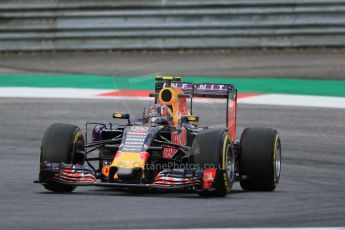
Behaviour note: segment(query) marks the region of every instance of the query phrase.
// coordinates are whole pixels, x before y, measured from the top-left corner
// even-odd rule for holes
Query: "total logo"
[[[149,128],[145,126],[132,126],[131,129],[132,131],[137,132],[143,132],[148,130]]]

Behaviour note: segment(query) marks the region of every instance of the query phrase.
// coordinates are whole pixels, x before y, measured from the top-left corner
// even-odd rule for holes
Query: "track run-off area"
[[[143,108],[149,104],[148,92],[155,87],[152,75],[136,76],[56,75],[40,75],[0,74],[0,171],[2,187],[0,191],[0,217],[1,229],[60,229],[171,228],[197,228],[302,227],[337,227],[342,230],[345,224],[345,80],[311,80],[280,78],[252,78],[184,77],[183,81],[194,82],[233,83],[238,89],[238,139],[245,127],[271,127],[277,129],[282,139],[282,171],[280,183],[275,192],[244,192],[237,183],[232,192],[226,198],[200,198],[197,194],[183,193],[131,193],[91,187],[78,188],[71,194],[61,194],[48,192],[42,186],[32,183],[38,176],[38,158],[43,131],[52,123],[69,123],[79,125],[83,130],[85,122],[90,121],[114,122],[111,118],[113,112],[127,111],[133,116],[142,114]],[[225,105],[219,101],[198,100],[194,107],[194,113],[200,117],[200,122],[211,127],[222,127],[225,123]]]
[[[147,100],[149,94],[154,88],[154,76],[118,76],[72,75],[0,75],[0,97],[59,98],[82,98],[111,99],[115,98],[120,99],[138,99]],[[305,106],[335,108],[345,108],[345,81],[339,80],[310,80],[279,78],[281,79],[249,78],[200,77],[184,77],[183,80],[187,82],[202,83],[234,84],[238,91],[239,103],[252,104],[277,105]]]

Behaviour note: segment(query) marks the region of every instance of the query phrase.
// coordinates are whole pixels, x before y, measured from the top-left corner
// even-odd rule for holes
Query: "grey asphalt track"
[[[142,193],[129,193],[98,188],[79,188],[70,194],[58,194],[45,191],[43,187],[32,183],[38,176],[38,155],[41,138],[45,129],[54,122],[73,123],[81,126],[87,121],[109,121],[113,111],[129,110],[133,114],[140,114],[142,107],[148,103],[137,101],[26,99],[0,98],[0,175],[1,179],[0,200],[0,229],[101,229],[124,228],[183,228],[228,227],[300,227],[345,226],[345,121],[345,111],[336,109],[243,105],[239,106],[238,132],[241,133],[244,128],[256,126],[276,128],[281,133],[283,152],[283,160],[281,182],[275,192],[243,192],[237,184],[233,192],[224,198],[199,198],[197,194],[169,193],[160,194]],[[201,119],[212,126],[220,126],[222,122],[221,104],[209,105],[197,104],[195,112],[200,115]]]

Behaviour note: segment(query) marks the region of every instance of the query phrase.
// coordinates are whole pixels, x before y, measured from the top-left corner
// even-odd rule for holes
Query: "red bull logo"
[[[181,131],[179,135],[177,131],[172,132],[171,135],[171,142],[175,144],[186,145],[187,143],[187,137],[186,130],[184,127],[180,129],[182,130]],[[177,149],[175,148],[164,148],[163,153],[163,157],[166,158],[171,158],[177,151]]]

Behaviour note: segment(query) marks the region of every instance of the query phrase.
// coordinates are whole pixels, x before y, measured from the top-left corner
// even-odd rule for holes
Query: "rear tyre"
[[[217,169],[217,172],[215,178],[214,187],[214,191],[203,191],[198,194],[201,196],[225,196],[231,191],[235,176],[235,169],[234,148],[229,135],[225,129],[206,129],[199,132],[195,138],[192,147],[192,162],[195,166],[204,169],[208,169],[213,167]]]
[[[248,128],[243,131],[241,138],[240,145],[239,166],[241,178],[245,178],[240,183],[243,190],[250,191],[272,191],[275,189],[279,182],[281,167],[281,143],[279,135],[276,130],[267,128]]]
[[[40,163],[45,162],[53,163],[82,164],[84,163],[84,154],[82,154],[84,151],[84,137],[81,131],[77,126],[68,124],[52,124],[45,132],[42,141],[40,157]],[[44,187],[48,190],[56,192],[70,192],[74,190],[75,186],[70,185],[66,185],[52,181],[49,177],[45,177],[44,175],[40,175],[40,182],[44,183]]]

